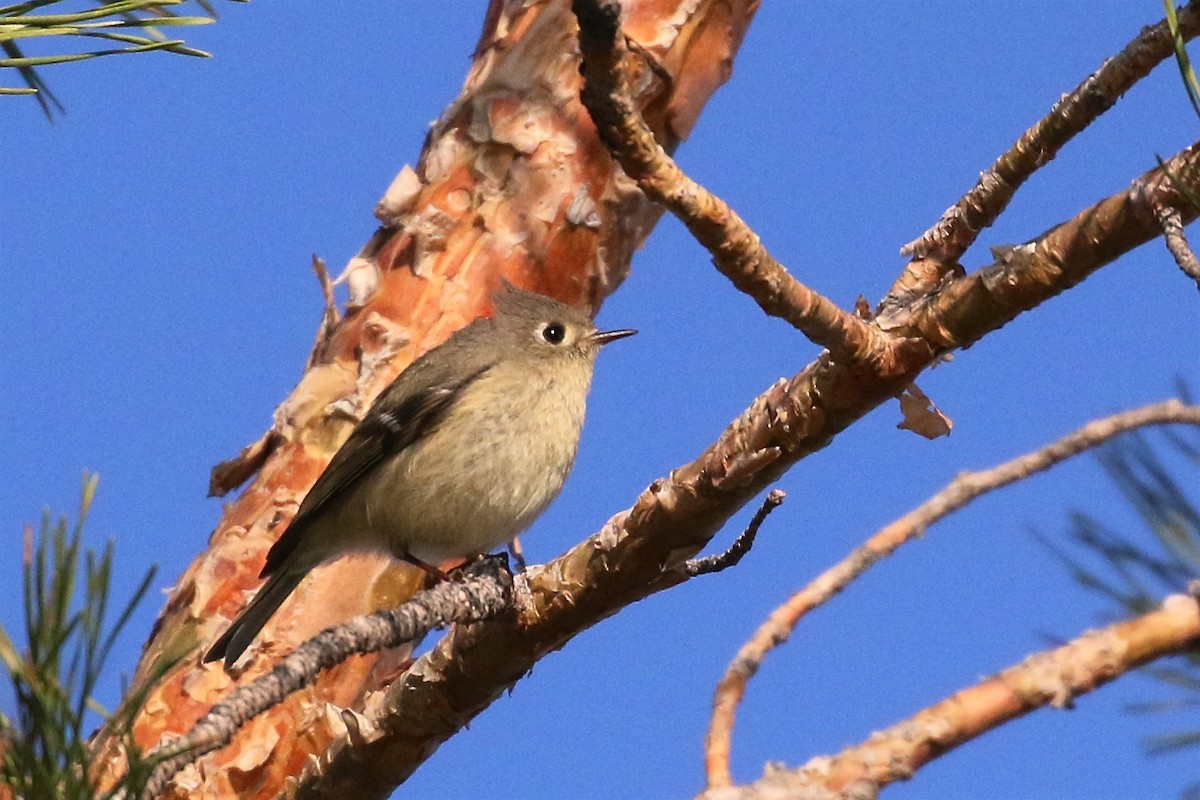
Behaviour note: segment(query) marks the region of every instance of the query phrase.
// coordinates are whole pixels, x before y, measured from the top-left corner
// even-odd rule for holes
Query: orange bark
[[[258,470],[239,498],[229,504],[207,547],[178,580],[146,646],[134,684],[149,680],[158,666],[176,657],[183,659],[154,684],[133,733],[146,749],[181,735],[237,682],[259,675],[310,635],[348,617],[394,603],[411,593],[424,576],[389,559],[363,556],[344,559],[315,571],[275,617],[232,675],[218,663],[200,664],[200,655],[248,599],[268,551],[303,496],[374,396],[418,355],[488,309],[489,297],[502,279],[594,310],[627,274],[632,255],[661,215],[614,166],[578,99],[579,79],[575,21],[565,0],[518,4],[493,1],[462,94],[449,106],[430,133],[414,175],[404,172],[378,210],[383,225],[360,254],[366,280],[353,289],[349,313],[318,344],[313,363],[277,410],[272,430],[240,460],[224,465],[215,487]],[[407,653],[350,659],[239,732],[233,744],[181,772],[167,796],[276,797],[312,756],[320,757],[345,727],[341,710],[355,707],[396,677]],[[723,81],[757,3],[628,0],[626,33],[658,62],[637,99],[664,145],[671,150],[690,129],[712,91]],[[108,775],[121,769],[120,754],[111,750]]]

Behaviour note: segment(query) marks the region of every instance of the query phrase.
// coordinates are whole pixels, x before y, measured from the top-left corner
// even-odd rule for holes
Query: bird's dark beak
[[[613,341],[631,336],[638,332],[629,328],[609,331],[599,331],[593,334],[589,337],[591,341],[600,346],[604,345]]]

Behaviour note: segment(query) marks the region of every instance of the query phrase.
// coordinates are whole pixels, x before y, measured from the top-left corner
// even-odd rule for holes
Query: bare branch
[[[421,639],[430,631],[455,622],[470,623],[488,619],[512,609],[513,579],[501,558],[485,558],[465,567],[462,579],[447,580],[421,592],[398,607],[360,616],[325,630],[303,644],[268,672],[236,690],[212,707],[186,735],[152,752],[149,757],[166,757],[155,770],[143,794],[143,800],[151,800],[159,795],[177,772],[206,753],[227,745],[245,723],[281,702],[289,695],[313,683],[320,672],[356,654],[372,653]],[[223,668],[216,664],[209,668]]]
[[[759,529],[768,515],[784,501],[786,494],[783,490],[775,489],[769,493],[747,527],[724,552],[700,558],[689,559],[684,565],[685,572],[691,577],[715,573],[736,565],[752,547]]]
[[[788,639],[798,622],[811,611],[827,602],[879,561],[904,544],[922,535],[931,525],[988,493],[1025,479],[1126,432],[1146,426],[1179,423],[1200,425],[1200,406],[1186,405],[1173,399],[1091,422],[1046,446],[984,471],[961,473],[927,501],[874,534],[834,567],[830,568],[776,609],[739,651],[718,683],[713,700],[713,712],[706,740],[705,759],[708,787],[730,786],[733,782],[730,766],[731,741],[736,712],[750,678],[756,674],[767,654]]]
[[[1185,235],[1181,216],[1177,210],[1167,207],[1158,209],[1158,217],[1163,230],[1166,245],[1181,271],[1197,283],[1200,290],[1200,262],[1191,248]]]
[[[878,405],[893,398],[943,352],[975,342],[1027,310],[1073,286],[1106,263],[1161,233],[1152,204],[1176,202],[1178,194],[1159,168],[1027,245],[1013,258],[948,283],[938,295],[891,314],[886,322],[904,335],[907,347],[889,350],[890,360],[839,363],[824,355],[790,379],[780,381],[759,397],[697,458],[652,483],[628,510],[617,513],[601,530],[550,563],[529,570],[530,609],[517,628],[486,623],[450,633],[388,689],[369,718],[379,738],[331,755],[301,788],[300,797],[334,797],[354,789],[363,797],[384,797],[447,740],[520,679],[547,653],[562,647],[575,635],[636,601],[687,580],[682,564],[707,544],[735,512],[799,460],[828,445],[835,436]],[[1195,187],[1200,144],[1176,155],[1166,163],[1177,181]],[[360,792],[363,773],[370,770],[379,790]],[[436,720],[429,720],[428,708],[440,709]]]
[[[1125,190],[1094,204],[1032,241],[1006,251],[997,262],[968,275],[944,277],[937,291],[904,304],[882,308],[875,321],[885,330],[923,338],[935,347],[963,347],[990,330],[1000,318],[1010,319],[1044,301],[1048,289],[1052,295],[1076,285],[1102,264],[1162,233],[1156,210],[1164,205],[1179,209],[1184,225],[1196,217],[1196,212],[1186,201],[1185,192],[1195,192],[1200,182],[1200,143],[1196,143],[1139,177]]]
[[[837,356],[862,357],[873,347],[880,346],[874,329],[797,280],[767,252],[758,236],[725,202],[688,177],[658,143],[630,97],[628,69],[632,59],[620,28],[620,4],[614,0],[574,0],[573,9],[579,20],[585,82],[581,97],[607,147],[626,173],[650,199],[663,204],[686,225],[698,241],[710,251],[715,265],[739,290],[751,296],[765,313],[785,320]]]
[[[1004,723],[1043,707],[1069,708],[1075,696],[1090,692],[1153,660],[1195,647],[1200,640],[1200,608],[1193,596],[1175,595],[1166,598],[1160,608],[1143,616],[1088,633],[1059,648],[1027,658],[1023,662],[954,695],[832,757],[818,757],[796,770],[768,767],[762,779],[746,786],[710,789],[700,796],[706,800],[763,800],[782,797],[803,798],[807,800],[875,797],[881,789],[898,780],[907,780],[926,763]]]
[[[975,187],[944,213],[938,223],[916,240],[903,246],[901,254],[945,264],[955,262],[966,252],[981,231],[991,225],[1004,210],[1017,190],[1035,172],[1054,158],[1062,147],[1114,105],[1120,97],[1162,61],[1174,54],[1174,40],[1167,21],[1143,29],[1121,52],[1106,62],[1073,91],[1063,96],[1046,116],[1025,132],[1012,147],[981,175]],[[1185,41],[1200,35],[1200,5],[1192,2],[1178,12],[1179,31]]]
[[[343,422],[328,411],[332,402],[350,395],[368,398],[422,351],[480,312],[501,267],[509,279],[572,302],[597,305],[625,275],[630,255],[658,216],[641,194],[582,155],[599,151],[573,101],[577,71],[567,55],[574,40],[566,4],[492,4],[497,25],[481,39],[481,53],[460,99],[440,117],[418,169],[423,188],[415,206],[389,232],[377,255],[384,280],[359,312],[343,321],[330,347],[331,361],[307,372],[278,415],[289,419],[285,438],[241,497],[229,506],[207,550],[181,577],[146,649],[138,674],[145,678],[165,659],[198,646],[241,600],[277,531],[275,522],[307,487],[345,434]],[[304,737],[287,736],[255,753],[258,785],[279,788],[296,760],[318,755],[325,788],[371,783],[356,796],[382,796],[549,652],[632,602],[686,580],[682,562],[697,553],[737,510],[794,464],[911,382],[942,351],[972,343],[1159,232],[1158,222],[1142,208],[1176,200],[1152,175],[1091,210],[1029,246],[1032,254],[948,283],[940,295],[889,316],[887,330],[903,342],[868,360],[822,358],[765,393],[701,455],[644,491],[633,506],[552,564],[530,570],[530,606],[519,627],[496,623],[458,627],[389,689],[369,659],[352,659],[325,674],[304,703],[299,694],[254,722],[285,732],[305,724]],[[312,598],[276,622],[276,650],[264,650],[253,668],[262,669],[327,611],[332,596],[358,607],[397,584],[390,567],[343,560],[316,577]],[[227,688],[203,683],[208,673],[190,666],[174,670],[157,685],[134,729],[140,743],[154,743],[187,727]],[[329,725],[308,722],[327,696],[331,705],[362,707],[375,735],[334,751]],[[542,119],[545,133],[535,148],[515,147],[510,169],[497,170],[475,144],[524,142],[527,99],[556,109]],[[678,81],[688,92],[664,91],[655,124],[681,106],[694,118],[713,87]],[[493,236],[488,211],[539,205],[554,210],[553,225],[516,215],[502,237]],[[202,761],[203,792],[229,788],[224,752]],[[408,343],[378,371],[360,368],[405,336]],[[601,222],[594,227],[578,192],[585,184]],[[755,2],[719,4],[747,21]],[[468,197],[487,197],[485,206],[444,201],[460,195],[465,182]],[[686,25],[668,47],[673,54],[693,40]],[[495,84],[496,76],[529,78],[529,87]],[[364,589],[349,598],[345,580],[358,580]],[[371,386],[355,386],[355,375],[372,374]],[[663,4],[657,1],[645,24],[655,24]],[[680,2],[673,14],[709,5]],[[693,25],[709,24],[697,11]]]

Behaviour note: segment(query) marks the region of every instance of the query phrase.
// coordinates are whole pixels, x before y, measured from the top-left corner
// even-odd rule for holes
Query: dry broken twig
[[[1183,222],[1180,213],[1174,208],[1165,207],[1158,210],[1158,217],[1163,229],[1166,245],[1181,271],[1197,283],[1200,290],[1200,262],[1192,250],[1184,232]]]
[[[761,779],[747,786],[712,788],[700,795],[703,800],[764,800],[782,797],[817,799],[873,798],[890,783],[906,780],[929,761],[1013,719],[1043,707],[1069,708],[1075,697],[1094,690],[1151,661],[1200,645],[1200,609],[1194,596],[1172,594],[1156,611],[1088,633],[1058,648],[1029,657],[1017,665],[922,710],[913,717],[872,735],[869,739],[836,755],[815,758],[797,770],[769,766]]]
[[[214,466],[211,471],[208,492],[209,497],[222,497],[241,485],[259,470],[276,449],[286,441],[278,416],[270,428],[259,439],[242,449],[237,455]],[[312,258],[312,267],[320,286],[323,303],[322,315],[305,368],[306,373],[324,357],[341,317],[336,305],[332,283],[323,259],[314,254]]]
[[[983,471],[959,473],[947,486],[909,513],[889,524],[778,607],[739,651],[718,683],[713,700],[713,712],[706,741],[705,759],[708,787],[730,786],[733,782],[730,766],[731,741],[736,712],[750,678],[757,672],[767,654],[788,638],[801,618],[836,595],[880,560],[913,539],[921,536],[930,526],[987,493],[1025,479],[1133,429],[1159,424],[1200,424],[1200,406],[1188,405],[1173,399],[1090,422],[1071,433],[1042,448]]]
[[[285,440],[278,428],[273,424],[259,439],[243,448],[237,455],[214,466],[211,472],[208,493],[208,497],[222,497],[245,482],[252,475],[259,470],[266,461]]]
[[[690,559],[682,566],[689,578],[715,573],[736,565],[752,547],[760,527],[768,515],[784,501],[786,494],[783,490],[775,489],[768,494],[746,528],[724,552],[700,558]]]
[[[501,557],[484,558],[463,568],[463,573],[420,592],[398,607],[360,616],[325,630],[305,642],[270,671],[238,689],[213,706],[186,735],[159,748],[149,756],[166,758],[157,766],[143,794],[143,800],[151,800],[159,795],[176,772],[206,753],[226,745],[245,723],[284,700],[288,695],[312,683],[320,672],[355,654],[376,652],[420,639],[430,631],[456,622],[469,623],[491,618],[513,608],[513,578]]]
[[[607,147],[626,173],[649,198],[666,206],[713,255],[714,264],[739,290],[751,296],[765,313],[786,320],[836,357],[863,358],[874,348],[886,346],[887,338],[822,295],[801,283],[767,252],[758,236],[727,204],[687,176],[660,145],[638,111],[630,95],[628,69],[631,57],[620,27],[620,4],[614,0],[574,0],[573,9],[579,21],[585,85],[580,96]]]
[[[320,285],[323,303],[322,316],[310,355],[305,367],[306,372],[322,359],[341,319],[341,315],[337,307],[334,295],[333,282],[329,275],[325,261],[313,253],[312,260],[312,267]]]

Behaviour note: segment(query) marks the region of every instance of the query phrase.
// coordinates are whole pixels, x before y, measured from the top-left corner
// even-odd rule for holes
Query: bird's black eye
[[[546,342],[557,345],[563,342],[565,335],[565,327],[562,323],[556,322],[551,322],[543,327],[541,334]]]

